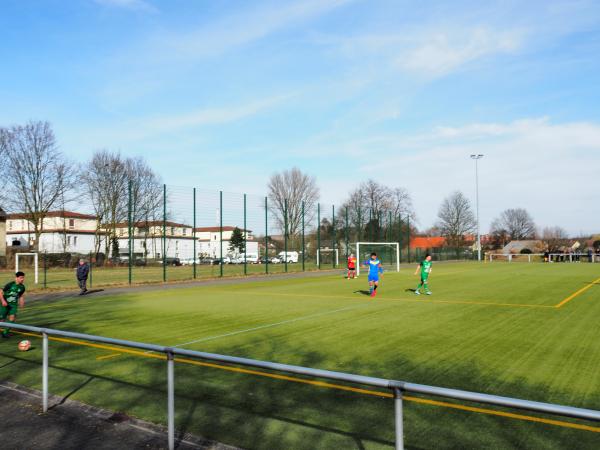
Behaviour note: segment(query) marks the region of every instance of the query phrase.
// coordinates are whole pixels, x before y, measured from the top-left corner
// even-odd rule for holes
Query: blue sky
[[[84,162],[96,149],[106,148],[146,157],[166,183],[262,194],[270,173],[295,166],[317,177],[323,203],[340,203],[357,182],[372,178],[393,186],[404,186],[411,192],[421,228],[433,225],[441,199],[458,188],[474,199],[474,168],[468,154],[485,153],[480,166],[481,219],[484,232],[501,210],[511,207],[527,207],[540,227],[560,224],[572,234],[600,232],[600,211],[597,200],[600,183],[600,3],[592,1],[425,2],[373,0],[228,1],[138,0],[3,0],[0,21],[0,125],[8,125],[36,118],[52,122],[62,150],[75,160]]]

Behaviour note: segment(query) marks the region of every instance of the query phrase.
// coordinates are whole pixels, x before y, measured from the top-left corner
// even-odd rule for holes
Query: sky
[[[245,1],[223,0],[3,0],[0,12],[0,127],[35,120],[47,120],[52,124],[61,150],[74,161],[83,162],[99,149],[119,150],[123,155],[145,157],[167,184],[264,195],[269,175],[295,166],[316,177],[323,203],[342,204],[348,192],[370,178],[393,187],[404,187],[411,193],[420,229],[434,225],[439,205],[448,194],[459,189],[475,202],[475,168],[469,154],[484,154],[479,163],[480,226],[484,233],[504,208],[526,207],[539,227],[562,226],[572,235],[600,233],[600,5],[598,1],[453,1],[351,0]]]

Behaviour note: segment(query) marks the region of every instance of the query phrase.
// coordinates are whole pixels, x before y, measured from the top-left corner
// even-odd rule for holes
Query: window
[[[187,232],[187,229],[185,228],[183,228],[182,231],[183,236],[186,236]]]
[[[12,221],[8,221],[8,229],[11,230],[12,230]]]
[[[74,229],[75,227],[75,220],[73,219],[69,219],[69,229]]]
[[[71,243],[71,236],[67,236],[67,245],[68,247]]]
[[[74,236],[73,239],[73,245],[76,246],[77,244],[77,236]]]
[[[120,237],[124,236],[124,230],[125,229],[121,228],[119,230],[119,236],[122,236]]]
[[[175,233],[175,227],[171,227],[170,231],[171,235],[174,235]]]

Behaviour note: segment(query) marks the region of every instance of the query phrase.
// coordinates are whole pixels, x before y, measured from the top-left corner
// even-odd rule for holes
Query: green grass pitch
[[[364,295],[367,279],[345,280],[340,273],[317,277],[214,283],[189,288],[145,290],[116,295],[90,296],[33,303],[20,314],[21,323],[206,351],[535,400],[600,409],[600,284],[600,266],[594,264],[459,263],[435,265],[430,281],[433,297],[416,296],[410,291],[417,283],[413,267],[404,266],[400,273],[386,272],[376,300]],[[389,398],[187,363],[175,364],[177,429],[245,448],[268,449],[393,449],[393,403]],[[473,407],[557,420],[563,424],[541,423],[411,400],[405,403],[406,448],[422,449],[441,448],[600,448],[600,424],[465,403]],[[159,423],[166,423],[166,362],[117,350],[50,341],[50,392]],[[17,352],[18,336],[0,343],[0,378],[40,388],[41,340],[32,338],[34,348],[27,353]],[[578,424],[588,429],[573,429],[564,424]],[[432,400],[462,404],[443,399]]]

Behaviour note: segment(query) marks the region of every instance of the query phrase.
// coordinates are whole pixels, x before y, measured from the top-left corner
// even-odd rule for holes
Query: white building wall
[[[40,237],[39,252],[58,253],[66,252],[86,254],[95,251],[95,235],[91,234],[67,233],[66,236],[62,233],[42,233]],[[33,234],[21,233],[16,234],[9,234],[6,238],[7,246],[11,247],[15,240],[19,241],[22,247],[28,247],[31,239],[35,238]]]

